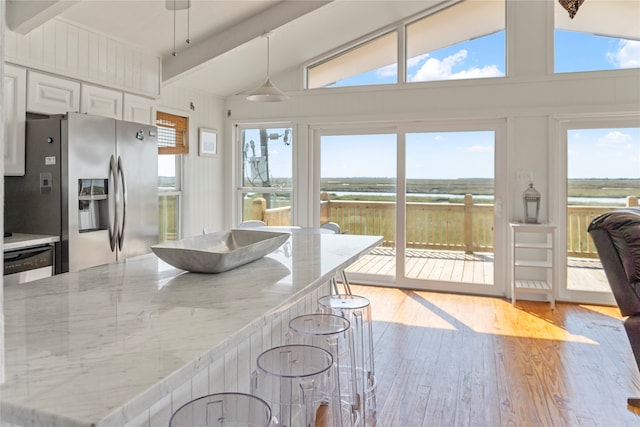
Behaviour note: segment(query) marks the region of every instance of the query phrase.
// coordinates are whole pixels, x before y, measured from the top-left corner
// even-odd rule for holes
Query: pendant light
[[[569,18],[573,19],[576,14],[577,13],[579,8],[585,0],[559,0],[559,2],[565,9],[569,14]]]
[[[288,100],[290,98],[270,81],[270,39],[271,33],[266,33],[262,36],[267,38],[267,77],[264,83],[259,87],[255,89],[245,99],[256,102],[276,102]]]

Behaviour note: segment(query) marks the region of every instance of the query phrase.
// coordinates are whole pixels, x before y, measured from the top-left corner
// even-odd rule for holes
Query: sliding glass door
[[[363,235],[383,235],[383,244],[372,252],[375,256],[362,259],[351,267],[351,272],[371,280],[391,283],[395,278],[396,212],[397,175],[396,170],[397,134],[381,132],[377,133],[353,132],[342,131],[334,134],[324,133],[320,139],[320,223],[335,222],[340,226],[343,233]]]
[[[613,299],[608,281],[602,268],[597,251],[587,231],[590,223],[594,218],[609,211],[627,206],[637,206],[640,195],[640,128],[637,120],[603,118],[585,121],[577,120],[562,122],[560,128],[560,139],[564,148],[564,161],[560,168],[565,171],[562,200],[560,205],[566,212],[566,252],[562,253],[561,263],[561,271],[566,273],[560,293],[560,298],[583,302],[602,303],[612,303]]]
[[[429,282],[443,286],[450,286],[447,282],[492,286],[494,279],[493,253],[494,243],[494,173],[495,131],[440,131],[436,132],[412,132],[406,134],[405,223],[405,237],[404,278]]]
[[[496,141],[504,141],[504,122],[416,126],[385,128],[376,132],[370,129],[320,130],[316,139],[319,146],[319,189],[320,223],[336,221],[347,234],[382,235],[384,243],[347,269],[355,282],[390,284],[401,287],[487,294],[501,294],[506,284],[502,280],[497,288],[494,278],[496,179]],[[498,190],[504,192],[504,182]]]

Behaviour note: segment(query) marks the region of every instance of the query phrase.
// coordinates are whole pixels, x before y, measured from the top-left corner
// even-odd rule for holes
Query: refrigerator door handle
[[[126,220],[127,206],[127,190],[126,181],[124,173],[124,169],[122,163],[122,159],[119,155],[118,160],[118,173],[122,190],[120,199],[122,204],[122,217],[121,222],[118,229],[118,247],[121,251],[123,246],[124,240],[124,233]]]
[[[118,199],[118,189],[117,174],[115,156],[111,155],[110,161],[109,172],[109,180],[113,182],[113,186],[114,192],[110,199],[114,201],[114,208],[113,223],[109,225],[109,230],[108,228],[109,235],[110,245],[112,252],[115,251],[117,241],[118,231],[117,233],[118,215],[118,211],[117,207]],[[111,209],[111,202],[109,205],[109,209]]]

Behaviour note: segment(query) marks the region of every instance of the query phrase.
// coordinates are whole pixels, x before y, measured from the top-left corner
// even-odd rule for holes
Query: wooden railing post
[[[638,201],[638,197],[636,196],[627,196],[626,199],[626,207],[635,207],[639,206]]]
[[[321,192],[320,197],[320,223],[323,224],[327,222],[331,221],[330,216],[330,211],[329,207],[330,199],[330,194],[327,192]]]
[[[265,217],[266,209],[266,199],[262,198],[256,198],[253,200],[252,211],[252,219],[257,220],[264,221]]]
[[[473,206],[473,196],[470,194],[465,194],[464,199],[464,224],[463,231],[464,235],[463,239],[464,243],[465,253],[469,254],[473,253],[473,214],[472,210]]]

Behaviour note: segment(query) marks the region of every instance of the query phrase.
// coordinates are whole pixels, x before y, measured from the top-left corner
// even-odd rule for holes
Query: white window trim
[[[249,192],[268,193],[289,193],[291,201],[291,221],[293,226],[295,215],[296,175],[296,156],[299,142],[297,136],[297,129],[293,122],[287,121],[277,121],[275,122],[260,122],[256,123],[250,122],[236,123],[233,127],[233,142],[234,140],[232,169],[233,177],[233,195],[232,212],[233,224],[238,224],[242,221],[243,207],[243,193]],[[242,131],[248,129],[258,129],[260,128],[290,128],[292,131],[291,135],[292,141],[292,185],[290,189],[284,189],[273,187],[247,187],[243,186],[244,181],[243,172],[243,148],[241,139]]]
[[[557,115],[549,118],[550,135],[548,139],[548,147],[550,171],[550,189],[555,189],[550,196],[550,214],[557,226],[555,248],[567,248],[567,190],[566,186],[567,178],[568,147],[567,134],[568,130],[575,129],[624,128],[640,127],[640,113],[628,113],[618,114],[609,113],[605,114],[573,115]],[[566,250],[556,250],[555,254],[556,276],[553,281],[557,284],[557,300],[607,305],[615,305],[615,301],[611,293],[570,290],[567,287],[567,261]]]

